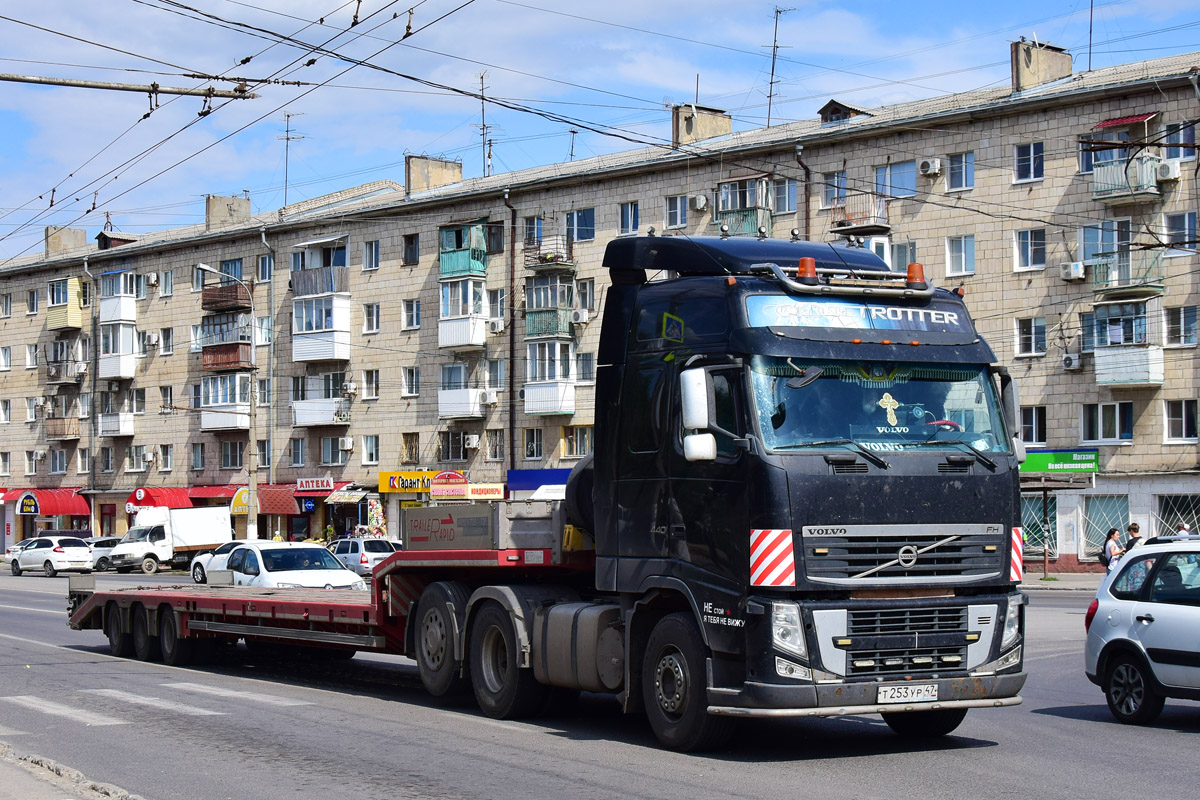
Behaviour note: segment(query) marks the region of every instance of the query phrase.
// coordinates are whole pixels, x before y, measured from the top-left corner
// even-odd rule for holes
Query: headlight
[[[771,622],[772,639],[774,646],[778,648],[803,658],[807,657],[806,645],[800,610],[796,603],[777,602],[772,603]]]
[[[350,589],[357,590],[365,591],[367,587],[364,581],[360,580],[350,585]]]
[[[300,584],[292,583],[277,583],[275,588],[302,588]]]
[[[1006,649],[1015,642],[1020,632],[1020,614],[1023,598],[1020,594],[1009,598],[1001,644],[1001,650]]]

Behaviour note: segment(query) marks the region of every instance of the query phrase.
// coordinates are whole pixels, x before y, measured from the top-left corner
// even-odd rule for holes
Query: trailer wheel
[[[147,613],[143,605],[138,604],[133,607],[131,618],[132,637],[134,653],[138,660],[145,661],[157,660],[161,655],[158,638],[150,634]]]
[[[148,556],[141,561],[141,570],[144,574],[151,575],[156,574],[159,568],[159,563],[155,557],[151,556]]]
[[[692,615],[684,611],[667,615],[657,623],[650,636],[642,659],[642,686],[644,706],[651,726],[659,742],[668,749],[683,751],[717,750],[726,743],[733,731],[732,720],[708,714],[706,668],[707,651]]]
[[[966,716],[967,709],[941,709],[927,711],[882,713],[881,715],[888,726],[896,733],[902,736],[914,738],[933,738],[947,735],[957,728]]]
[[[470,664],[471,680],[478,705],[487,716],[497,719],[512,719],[530,716],[541,710],[548,687],[537,682],[532,670],[519,668],[517,662],[519,647],[512,620],[508,612],[497,603],[489,602],[482,606],[471,622],[470,637]]]
[[[469,598],[465,587],[452,582],[436,582],[426,588],[417,605],[414,620],[414,656],[418,666],[420,678],[426,690],[435,697],[464,694],[469,686],[467,678],[460,674],[462,664],[454,656],[455,609],[465,609]]]
[[[194,641],[190,638],[183,637],[179,625],[179,621],[171,608],[164,605],[159,611],[159,635],[158,639],[164,663],[173,666],[187,666],[192,662],[194,654]]]
[[[120,611],[119,607],[114,603],[110,603],[107,608],[105,616],[106,622],[106,631],[109,643],[109,650],[111,656],[122,658],[128,658],[133,652],[133,643],[131,634],[123,629]]]

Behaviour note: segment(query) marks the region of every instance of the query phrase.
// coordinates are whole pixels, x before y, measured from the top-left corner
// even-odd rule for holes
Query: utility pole
[[[774,94],[776,61],[779,47],[778,42],[778,24],[780,16],[796,9],[792,8],[783,8],[776,6],[774,9],[774,30],[770,76],[768,87],[768,109],[766,126],[770,128],[772,116],[772,107]]]
[[[488,75],[487,71],[479,73],[480,87],[481,115],[481,122],[480,126],[481,136],[481,152],[483,176],[486,177],[490,175],[488,152],[488,136],[489,128],[486,122],[486,110],[485,89],[487,88],[484,83],[485,79]]]
[[[573,128],[568,130],[571,136],[569,156],[569,161],[573,161],[574,157],[574,152],[575,138],[579,131]]]
[[[302,115],[302,112],[293,113],[291,112],[285,112],[285,136],[279,137],[285,141],[285,171],[284,184],[283,207],[288,205],[289,164],[290,158],[290,142],[294,140],[300,140],[306,137],[302,135],[292,135],[290,125],[290,121],[292,117]]]

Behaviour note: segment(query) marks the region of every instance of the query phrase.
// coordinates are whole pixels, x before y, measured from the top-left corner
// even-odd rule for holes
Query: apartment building
[[[3,513],[17,532],[75,521],[119,533],[134,490],[185,490],[192,502],[229,502],[256,457],[263,531],[300,535],[362,523],[387,526],[405,501],[436,499],[435,475],[459,472],[485,495],[557,483],[592,447],[595,357],[607,277],[600,261],[607,241],[627,235],[753,235],[852,240],[896,266],[919,260],[939,285],[962,288],[984,335],[1021,384],[1023,436],[1031,451],[1068,451],[1095,464],[1096,473],[1049,494],[1049,537],[1041,531],[1042,493],[1030,491],[1026,528],[1064,567],[1090,557],[1108,528],[1138,521],[1153,532],[1195,519],[1200,505],[1197,423],[1196,167],[1194,123],[1200,114],[1196,53],[1074,74],[1068,52],[1023,41],[1012,44],[1012,81],[1005,86],[870,110],[832,99],[816,119],[736,133],[722,111],[688,104],[672,110],[673,147],[644,149],[465,181],[458,163],[410,155],[402,185],[384,180],[254,217],[245,198],[208,197],[205,225],[135,236],[104,230],[91,245],[82,231],[48,230],[44,254],[8,261],[0,270],[0,479],[9,488]],[[84,511],[74,518],[14,507],[32,488],[50,509]]]

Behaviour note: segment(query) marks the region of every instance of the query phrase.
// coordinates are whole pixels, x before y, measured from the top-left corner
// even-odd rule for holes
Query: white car
[[[234,585],[279,588],[313,588],[366,590],[366,585],[362,578],[345,568],[326,548],[319,545],[285,542],[242,542],[230,552],[225,568],[232,572]]]
[[[121,541],[121,537],[90,537],[84,540],[89,546],[91,550],[93,568],[98,571],[107,571],[111,566],[111,553],[114,547]]]
[[[6,548],[5,553],[5,559],[11,562],[15,557],[15,555],[35,542],[37,538],[29,538],[16,543]]]
[[[12,558],[11,571],[14,576],[19,576],[26,570],[40,570],[48,577],[55,577],[59,572],[70,571],[90,573],[93,568],[90,549],[85,541],[76,537],[58,536],[37,537],[37,538]]]
[[[396,548],[393,542],[379,537],[357,537],[338,540],[330,547],[335,557],[349,569],[362,576],[370,576],[375,566],[395,552]]]
[[[225,543],[209,553],[203,553],[194,557],[190,566],[190,570],[194,583],[203,584],[207,582],[207,572],[211,570],[225,570],[228,557],[234,548],[244,543],[244,540],[234,540]]]

